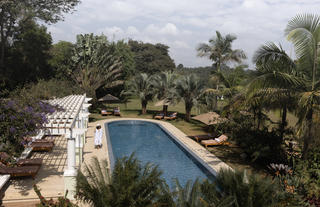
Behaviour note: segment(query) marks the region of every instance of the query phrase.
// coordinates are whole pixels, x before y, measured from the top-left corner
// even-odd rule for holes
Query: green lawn
[[[210,151],[222,160],[235,169],[246,169],[250,172],[254,171],[255,172],[263,173],[259,166],[254,166],[250,163],[240,156],[244,152],[237,146],[233,144],[227,147],[221,146],[209,148],[209,152]],[[128,103],[106,104],[105,105],[110,111],[116,106],[120,106],[121,112],[122,117],[135,118],[141,118],[152,119],[154,114],[162,110],[162,107],[158,107],[154,106],[155,102],[148,103],[147,110],[147,114],[143,115],[141,113],[141,107],[140,103],[138,99],[131,99]],[[199,122],[192,120],[189,123],[184,120],[185,111],[184,110],[184,103],[181,103],[168,107],[168,111],[172,112],[177,111],[178,113],[178,118],[169,122],[182,131],[188,135],[192,135],[208,133],[205,129],[205,125]],[[114,118],[114,116],[100,116],[100,110],[102,109],[98,109],[90,115],[90,121],[94,121],[98,120]],[[198,115],[196,109],[192,109],[192,115]]]

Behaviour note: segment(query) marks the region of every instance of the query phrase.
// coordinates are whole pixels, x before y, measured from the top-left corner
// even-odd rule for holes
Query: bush
[[[31,84],[27,85],[23,88],[17,89],[11,93],[11,97],[18,98],[24,100],[34,99],[39,100],[46,100],[50,99],[54,97],[62,97],[67,96],[73,94],[80,94],[84,93],[77,85],[70,81],[64,80],[50,79],[52,80],[40,80],[36,83]]]
[[[282,147],[282,139],[278,131],[274,130],[269,131],[267,128],[262,129],[258,129],[254,127],[254,123],[249,117],[245,116],[238,116],[225,127],[231,132],[231,137],[244,151],[252,162],[256,162],[260,164],[267,165],[271,163],[286,163],[286,155],[284,150]]]
[[[60,197],[59,196],[58,201],[54,201],[53,199],[47,200],[42,196],[40,191],[36,185],[34,185],[34,190],[39,198],[40,200],[40,204],[36,205],[38,207],[76,207],[78,206],[70,202],[70,200],[66,198],[68,192],[67,191],[64,197]]]
[[[9,153],[20,153],[23,149],[23,138],[29,136],[35,135],[38,130],[42,128],[43,124],[47,122],[46,115],[52,113],[56,110],[53,106],[43,102],[34,100],[28,104],[22,101],[18,100],[12,100],[9,99],[5,100],[0,100],[0,144],[2,145],[3,151],[7,151]]]
[[[294,176],[301,178],[301,185],[300,194],[302,194],[305,198],[314,203],[320,203],[320,150],[318,149],[313,149],[313,150],[307,153],[307,159],[305,160],[300,159],[296,160],[296,164],[294,166]]]

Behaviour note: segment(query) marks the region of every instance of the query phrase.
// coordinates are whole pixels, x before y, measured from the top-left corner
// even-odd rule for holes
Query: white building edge
[[[83,160],[83,148],[86,141],[86,133],[88,126],[89,117],[90,113],[89,114],[88,108],[92,105],[88,103],[92,98],[86,97],[86,93],[82,95],[70,95],[62,98],[58,98],[46,101],[52,105],[58,106],[62,110],[58,110],[51,114],[47,116],[48,122],[44,128],[45,134],[56,135],[63,135],[67,140],[67,166],[64,172],[64,192],[68,191],[68,199],[74,199],[75,192],[76,180],[77,172]]]

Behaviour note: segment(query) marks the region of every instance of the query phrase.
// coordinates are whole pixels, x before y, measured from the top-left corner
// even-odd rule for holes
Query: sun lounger
[[[112,112],[105,110],[101,110],[101,115],[103,116],[112,115]]]
[[[164,113],[162,112],[157,113],[154,117],[154,119],[156,119],[160,120],[164,118]]]
[[[206,147],[211,146],[228,145],[229,145],[229,142],[227,142],[228,137],[227,136],[223,134],[224,135],[219,136],[218,138],[207,140],[202,140],[201,143],[203,145]]]
[[[31,176],[34,179],[38,172],[40,168],[40,166],[26,166],[12,167],[8,167],[5,165],[1,163],[0,164],[0,174],[8,174],[12,177],[27,177]]]
[[[201,140],[206,140],[211,139],[216,136],[212,135],[214,134],[202,134],[204,135],[199,135],[187,136],[197,141],[198,142],[203,141]]]
[[[43,139],[39,140],[35,140],[31,142],[36,143],[52,143],[54,146],[54,139],[49,139],[51,140],[47,139]]]
[[[46,143],[36,142],[32,142],[30,146],[31,148],[32,146],[32,151],[48,151],[46,152],[52,151],[52,150],[54,146],[54,144],[52,143]]]
[[[164,119],[167,120],[173,120],[177,118],[177,112],[175,112],[167,116],[164,116]]]
[[[120,107],[115,107],[113,111],[113,115],[116,116],[121,116],[120,111]]]
[[[35,158],[33,159],[18,159],[16,162],[17,165],[20,166],[29,166],[33,165],[40,166],[42,165],[42,159],[40,158]],[[4,164],[8,164],[8,162],[11,158],[11,156],[4,152],[0,152],[0,161]]]

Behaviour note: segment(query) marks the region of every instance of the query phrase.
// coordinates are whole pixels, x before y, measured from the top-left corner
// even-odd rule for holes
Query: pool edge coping
[[[211,173],[216,177],[218,173],[221,169],[228,169],[233,170],[232,168],[209,151],[204,147],[190,138],[184,133],[179,129],[170,123],[168,122],[156,120],[149,119],[135,118],[113,118],[111,119],[103,120],[103,127],[105,132],[103,135],[106,141],[107,147],[106,145],[107,151],[108,163],[112,170],[111,156],[112,156],[109,150],[112,149],[109,143],[110,143],[109,136],[107,136],[108,130],[105,126],[106,124],[117,121],[144,121],[148,122],[155,123],[163,130],[167,133],[177,142],[189,153],[199,162]]]

